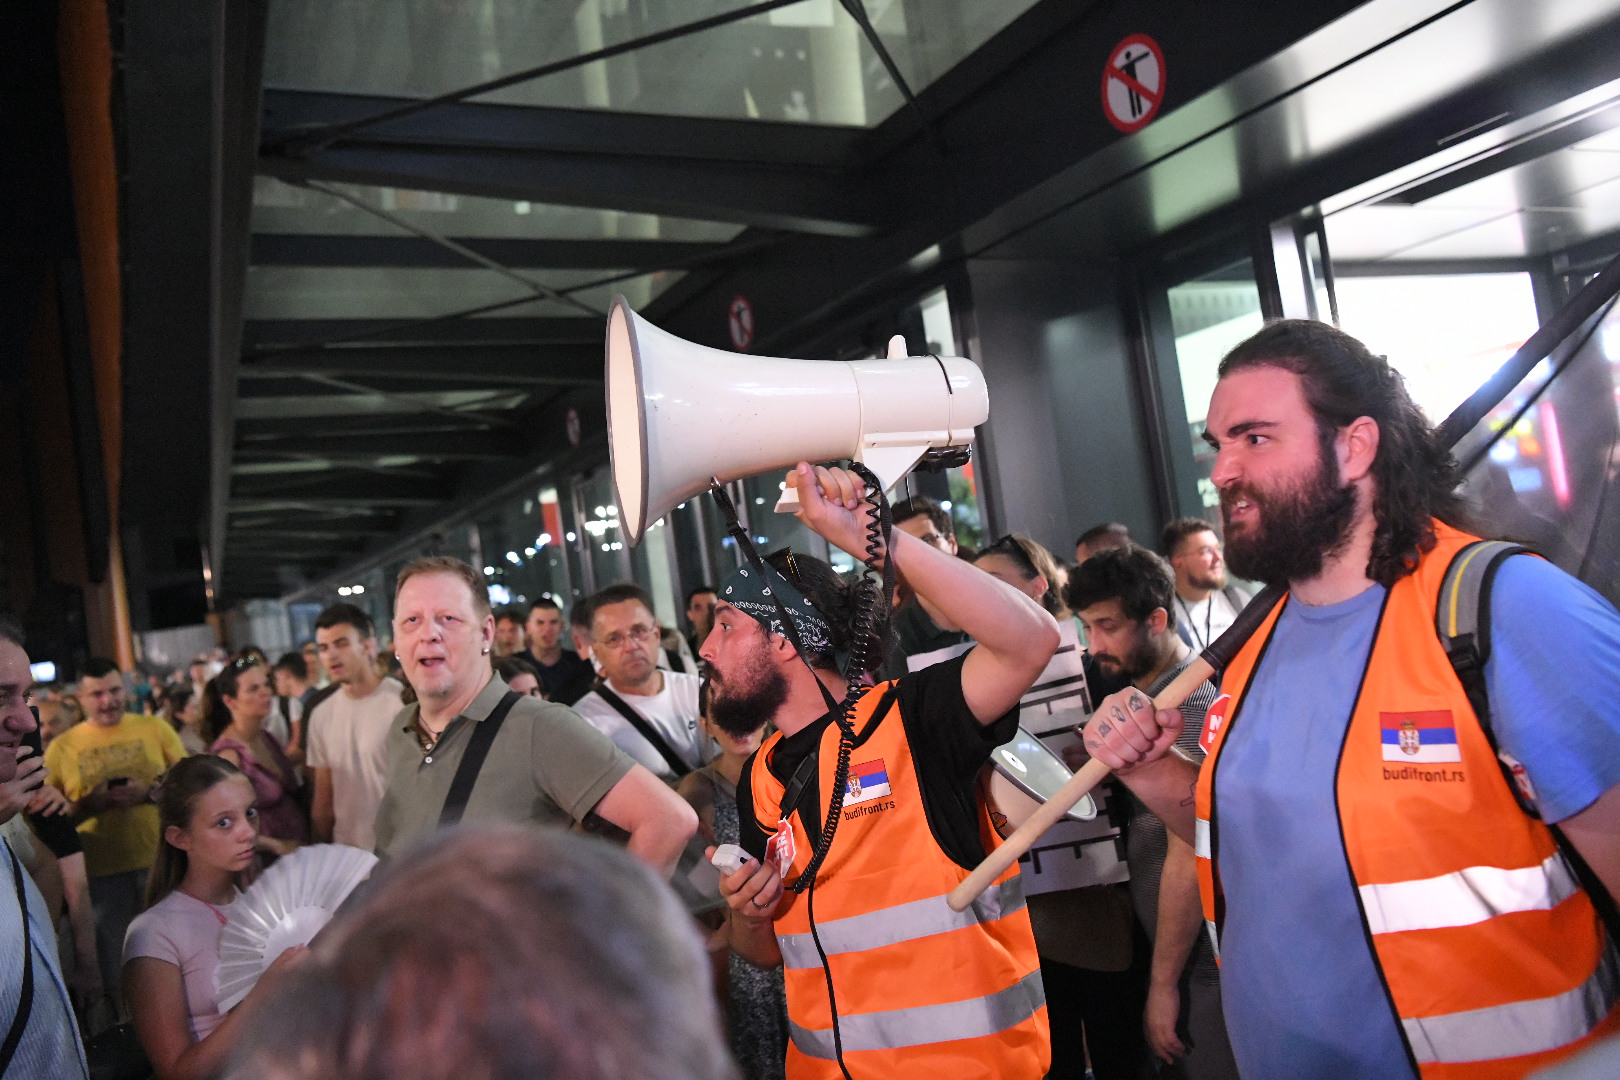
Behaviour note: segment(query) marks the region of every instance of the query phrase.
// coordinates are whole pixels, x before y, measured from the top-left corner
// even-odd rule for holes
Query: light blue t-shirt
[[[1215,794],[1221,876],[1227,907],[1221,944],[1223,997],[1231,1045],[1243,1075],[1308,1080],[1379,1080],[1415,1076],[1364,936],[1340,834],[1333,787],[1336,764],[1386,591],[1378,585],[1344,603],[1316,608],[1289,603],[1223,747]],[[1485,670],[1495,729],[1504,748],[1524,764],[1548,821],[1564,820],[1620,782],[1620,615],[1591,589],[1542,560],[1515,556],[1501,565],[1492,596],[1492,656]]]

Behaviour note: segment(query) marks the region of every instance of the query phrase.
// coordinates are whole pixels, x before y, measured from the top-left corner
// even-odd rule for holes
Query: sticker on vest
[[[1419,764],[1461,762],[1461,757],[1453,718],[1449,709],[1418,712],[1379,712],[1383,761]]]
[[[1199,743],[1202,750],[1207,754],[1212,750],[1216,736],[1226,720],[1231,701],[1231,695],[1222,693],[1212,703],[1207,711]]]
[[[846,783],[844,805],[848,807],[890,795],[891,789],[885,763],[879,758],[851,766]]]
[[[767,843],[766,852],[766,860],[774,866],[779,876],[785,879],[796,857],[796,842],[790,822],[784,818],[779,821],[776,831]]]

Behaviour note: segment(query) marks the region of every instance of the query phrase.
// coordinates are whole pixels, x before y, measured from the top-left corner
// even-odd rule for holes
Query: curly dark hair
[[[838,654],[851,652],[855,641],[856,599],[860,591],[859,578],[853,575],[847,577],[822,560],[784,548],[763,557],[763,561],[786,577],[826,621],[830,631],[830,648],[807,657],[812,667],[824,670],[839,671]],[[894,646],[887,611],[880,602],[876,607],[875,654],[866,657],[869,670],[879,670]]]
[[[1307,403],[1316,419],[1322,461],[1331,461],[1335,437],[1342,428],[1364,415],[1377,423],[1380,440],[1373,465],[1375,534],[1366,574],[1387,588],[1416,568],[1420,556],[1436,544],[1433,518],[1467,529],[1468,523],[1457,489],[1461,477],[1456,463],[1408,392],[1403,377],[1391,367],[1385,357],[1373,355],[1362,342],[1330,325],[1312,320],[1285,319],[1273,322],[1229,352],[1219,365],[1219,377],[1254,367],[1277,367],[1300,376]]]

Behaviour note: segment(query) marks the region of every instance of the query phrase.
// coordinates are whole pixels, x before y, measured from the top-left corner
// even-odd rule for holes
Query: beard
[[[749,658],[739,671],[727,678],[711,671],[711,695],[709,716],[712,722],[729,735],[739,739],[748,736],[773,719],[789,695],[789,683],[781,671],[771,664],[762,650]]]
[[[1265,491],[1240,482],[1221,489],[1222,516],[1226,529],[1226,563],[1239,577],[1278,586],[1314,578],[1322,572],[1326,559],[1342,551],[1348,543],[1357,508],[1357,491],[1352,485],[1339,485],[1329,469],[1327,455],[1319,450],[1315,471],[1296,486]],[[1230,507],[1240,499],[1249,501],[1257,512],[1256,517],[1234,529],[1230,517]]]
[[[1224,568],[1217,568],[1206,573],[1188,575],[1190,583],[1196,588],[1206,590],[1217,590],[1225,588],[1227,581]]]
[[[1092,659],[1102,668],[1103,673],[1112,677],[1121,675],[1133,681],[1153,670],[1159,658],[1152,644],[1147,626],[1140,626],[1137,637],[1124,657],[1119,657],[1106,653],[1092,653]]]

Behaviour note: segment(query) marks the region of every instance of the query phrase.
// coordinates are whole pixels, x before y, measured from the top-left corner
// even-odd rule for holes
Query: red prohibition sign
[[[732,343],[738,351],[746,351],[754,339],[754,317],[750,302],[743,296],[739,295],[732,300],[728,310],[729,330]]]
[[[1103,72],[1101,94],[1105,114],[1112,125],[1121,132],[1129,133],[1140,129],[1155,117],[1163,101],[1166,78],[1166,67],[1163,53],[1159,45],[1145,34],[1134,34],[1121,41],[1111,52]]]

